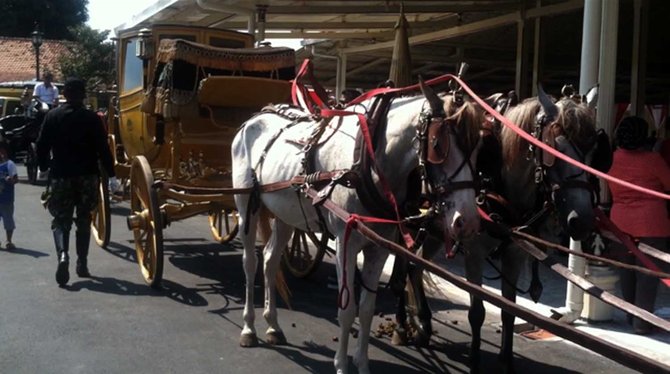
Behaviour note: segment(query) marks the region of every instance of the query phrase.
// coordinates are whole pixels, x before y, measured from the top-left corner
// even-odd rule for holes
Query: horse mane
[[[447,95],[443,98],[444,104],[444,108],[449,120],[454,120],[456,124],[456,133],[460,143],[461,150],[467,155],[471,154],[479,142],[481,125],[484,117],[479,107],[473,102],[465,99],[462,104],[458,105],[455,101],[453,95]]]
[[[575,144],[582,153],[586,153],[594,145],[597,136],[596,129],[595,112],[586,105],[576,103],[572,100],[567,98],[559,101],[556,105],[561,109],[558,121],[563,124],[563,131],[569,140]]]
[[[584,153],[592,146],[596,138],[596,130],[594,112],[585,105],[578,104],[567,97],[555,103],[559,109],[559,114],[556,121],[549,126],[558,126],[560,134],[564,135]],[[529,98],[508,110],[505,115],[509,120],[519,126],[524,131],[530,134],[535,125],[536,117],[542,107],[536,98]],[[517,135],[514,131],[505,127],[501,134],[501,141],[504,163],[506,167],[510,167],[521,159],[527,156],[529,144],[526,140]]]

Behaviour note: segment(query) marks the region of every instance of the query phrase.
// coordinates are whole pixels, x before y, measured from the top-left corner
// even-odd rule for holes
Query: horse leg
[[[264,250],[265,301],[265,306],[264,317],[269,326],[266,332],[266,339],[269,344],[276,345],[286,344],[286,339],[284,334],[277,321],[276,300],[276,276],[279,268],[282,250],[287,244],[293,232],[291,227],[277,218],[275,218],[273,224],[273,229]]]
[[[416,302],[416,306],[418,322],[417,331],[415,338],[416,345],[422,347],[428,347],[433,332],[432,327],[432,312],[428,303],[425,293],[423,278],[423,269],[410,264],[409,272],[410,282],[413,288],[414,297]],[[442,241],[432,237],[427,237],[421,249],[421,256],[425,259],[432,259],[435,255],[444,245]]]
[[[246,205],[247,196],[235,196],[236,205],[239,209],[239,224],[241,228],[239,235],[244,248],[243,257],[243,266],[245,274],[246,285],[245,304],[243,315],[244,323],[239,342],[241,347],[254,347],[258,345],[258,341],[254,325],[255,318],[254,303],[254,289],[255,275],[257,267],[257,261],[255,244],[256,228],[258,216],[250,214],[247,222]]]
[[[407,328],[406,298],[405,291],[407,275],[407,271],[409,264],[407,260],[401,256],[396,256],[394,259],[394,266],[390,281],[390,287],[397,300],[396,313],[396,326],[393,333],[392,340],[392,344],[402,346],[407,345],[408,339],[406,326]]]
[[[482,299],[470,294],[470,306],[468,314],[468,319],[471,329],[472,336],[470,350],[470,373],[480,373],[481,328],[485,318],[485,310]],[[465,258],[466,279],[473,284],[482,285],[483,271],[483,259],[481,254],[475,248],[466,253]]]
[[[512,302],[516,302],[516,288],[519,276],[520,268],[523,261],[515,252],[513,248],[507,248],[502,257],[502,270],[505,280],[502,281],[502,296]],[[513,341],[514,325],[515,315],[501,309],[502,333],[501,349],[499,355],[499,360],[502,366],[503,372],[509,374],[514,373],[513,356]]]
[[[372,320],[374,313],[378,286],[380,277],[389,252],[379,247],[367,247],[364,251],[365,258],[361,275],[362,288],[358,314],[359,318],[360,329],[358,337],[358,347],[354,357],[354,363],[358,369],[358,374],[366,374],[370,373],[369,367],[368,348]]]
[[[355,238],[351,238],[345,249],[341,234],[336,237],[337,258],[336,265],[339,289],[338,298],[338,320],[340,327],[340,332],[337,349],[334,360],[334,364],[337,374],[346,374],[348,370],[348,357],[347,355],[349,334],[355,318],[356,307],[353,293],[354,287],[354,274],[356,267],[356,250],[351,248],[359,248],[353,244]],[[346,277],[342,275],[346,272]],[[345,257],[347,261],[343,261]]]

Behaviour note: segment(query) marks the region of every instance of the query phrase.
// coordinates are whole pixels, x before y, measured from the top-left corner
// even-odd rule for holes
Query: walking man
[[[99,162],[110,177],[114,177],[113,159],[107,143],[107,136],[100,118],[92,111],[85,108],[83,101],[85,97],[85,82],[79,79],[73,78],[67,80],[63,88],[63,93],[66,99],[65,104],[47,113],[37,141],[37,154],[40,171],[50,170],[48,209],[53,218],[51,227],[58,258],[56,280],[59,286],[65,286],[69,280],[69,258],[68,251],[70,230],[74,221],[76,228],[76,245],[77,259],[76,272],[79,277],[90,277],[87,260],[90,237],[91,211],[97,206],[97,191],[99,180]]]

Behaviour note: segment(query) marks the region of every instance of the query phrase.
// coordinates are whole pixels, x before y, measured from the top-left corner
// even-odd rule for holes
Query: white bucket
[[[611,293],[615,293],[615,286],[619,279],[618,273],[608,266],[600,264],[590,263],[587,266],[585,278],[604,291]],[[584,293],[584,307],[580,316],[590,322],[602,322],[612,320],[613,316],[614,307],[601,301],[587,293]]]

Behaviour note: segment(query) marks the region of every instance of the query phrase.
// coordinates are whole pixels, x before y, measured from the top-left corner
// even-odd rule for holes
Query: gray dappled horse
[[[410,190],[421,188],[409,182],[423,163],[426,179],[433,193],[433,207],[444,235],[461,241],[479,231],[479,218],[476,211],[471,157],[479,143],[480,120],[474,118],[476,111],[468,104],[455,109],[450,96],[442,100],[428,88],[423,91],[428,100],[421,96],[393,99],[385,116],[385,131],[378,133],[375,155],[378,168],[387,180],[394,195],[398,197],[409,196]],[[310,120],[298,121],[306,115],[295,109],[286,108],[270,113],[261,113],[247,121],[236,134],[232,144],[233,187],[250,187],[288,180],[304,171],[304,155],[294,140],[308,138],[320,123]],[[335,236],[339,295],[338,317],[340,332],[334,364],[338,373],[347,373],[349,332],[356,316],[356,302],[343,302],[353,288],[356,256],[362,250],[365,256],[360,279],[363,285],[358,310],[360,329],[357,349],[352,358],[360,373],[369,373],[367,350],[379,278],[388,255],[388,250],[373,245],[355,231],[345,244],[345,224],[327,210],[321,209],[328,231]],[[269,326],[266,332],[267,343],[285,344],[285,338],[277,320],[275,289],[275,279],[281,256],[294,228],[305,230],[320,228],[319,214],[304,195],[291,188],[260,194],[260,201],[275,217],[270,238],[264,249],[265,305],[263,316]],[[360,128],[356,116],[334,117],[328,121],[321,138],[328,140],[318,144],[313,158],[316,170],[326,171],[350,169],[354,163],[355,143]],[[246,279],[244,323],[240,338],[241,346],[248,347],[258,345],[254,321],[254,282],[257,263],[255,252],[255,238],[258,214],[249,203],[249,195],[235,195],[242,229],[240,235],[244,248],[243,262]],[[370,215],[369,209],[361,203],[356,190],[338,185],[332,191],[331,200],[350,213]],[[397,225],[370,225],[377,233],[388,239],[397,240]],[[422,140],[427,128],[433,128],[432,156],[426,164],[421,162],[428,142]],[[378,175],[372,172],[373,187],[382,191]],[[368,99],[355,107],[368,110],[373,101]]]
[[[529,143],[516,134],[511,128],[503,127],[500,136],[502,167],[498,192],[504,197],[511,208],[501,214],[504,223],[513,226],[523,226],[549,203],[554,207],[552,214],[545,214],[527,228],[537,234],[542,230],[552,230],[554,225],[576,240],[583,240],[592,232],[594,223],[593,205],[595,192],[592,178],[581,169],[536,148],[530,153]],[[573,159],[600,169],[607,169],[611,163],[611,152],[608,139],[604,133],[596,131],[593,107],[594,95],[586,95],[590,102],[578,102],[572,97],[566,97],[555,103],[540,89],[540,97],[529,99],[507,111],[505,116],[528,133],[537,133],[536,137]],[[502,293],[505,298],[515,302],[519,275],[528,259],[527,254],[508,240],[483,232],[463,244],[465,254],[466,276],[469,281],[482,285],[483,261],[492,254],[501,261]],[[416,344],[427,344],[432,332],[430,311],[421,284],[422,275],[420,271],[408,271],[417,303],[417,321],[413,322],[417,329]],[[468,317],[472,331],[472,338],[470,362],[472,372],[479,372],[481,332],[485,312],[481,298],[471,296],[471,303]],[[501,351],[499,357],[505,372],[513,372],[513,332],[514,316],[502,311],[503,326]],[[424,242],[424,257],[429,258],[445,246],[438,238]],[[539,283],[531,282],[530,292],[537,298],[542,289]],[[394,341],[403,343],[407,339],[395,332]],[[406,314],[399,309],[398,323],[403,323]]]

